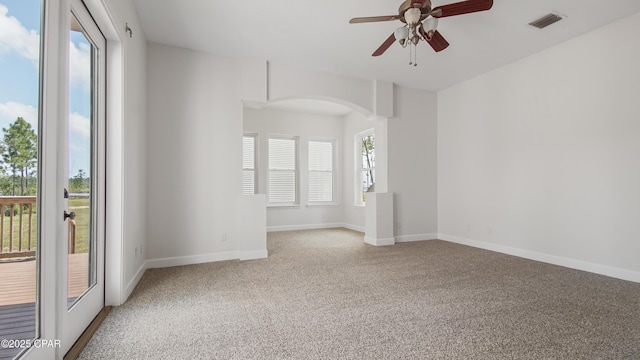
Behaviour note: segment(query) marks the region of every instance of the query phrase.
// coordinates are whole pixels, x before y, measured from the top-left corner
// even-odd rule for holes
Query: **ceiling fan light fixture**
[[[404,47],[409,36],[409,30],[408,28],[403,26],[396,29],[394,36],[400,42],[401,46],[403,46]]]
[[[416,8],[410,8],[404,13],[404,17],[407,24],[412,25],[416,25],[420,20],[422,14],[420,9]]]
[[[431,40],[436,30],[438,23],[438,19],[434,17],[430,16],[422,23],[422,28],[424,32],[425,35],[426,33],[426,40]]]
[[[430,31],[435,31],[438,25],[438,19],[434,17],[430,16],[423,22],[423,27],[425,31],[429,32]]]

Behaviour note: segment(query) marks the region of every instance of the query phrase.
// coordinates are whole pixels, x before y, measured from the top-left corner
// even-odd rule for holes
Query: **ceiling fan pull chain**
[[[410,60],[409,65],[412,66],[417,66],[417,47],[415,44],[411,44],[409,45],[410,51],[409,56],[410,54]]]
[[[412,55],[412,48],[411,43],[409,46],[410,50],[409,54],[410,60],[409,64],[410,66],[413,65],[412,58],[413,58]]]

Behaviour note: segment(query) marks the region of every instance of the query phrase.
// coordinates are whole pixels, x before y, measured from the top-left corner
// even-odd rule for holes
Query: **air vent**
[[[542,29],[563,19],[562,18],[562,17],[556,14],[551,13],[549,14],[544,16],[528,24],[530,25],[537,28]]]

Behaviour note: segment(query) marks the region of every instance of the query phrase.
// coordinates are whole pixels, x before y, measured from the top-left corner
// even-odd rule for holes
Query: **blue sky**
[[[39,84],[38,74],[39,54],[39,37],[41,25],[40,0],[0,0],[0,128],[6,128],[20,116],[26,119],[37,132],[37,115]],[[88,172],[89,162],[90,70],[91,57],[89,44],[82,34],[72,32],[70,44],[70,113],[69,117],[70,153],[70,172],[73,177],[80,168]]]

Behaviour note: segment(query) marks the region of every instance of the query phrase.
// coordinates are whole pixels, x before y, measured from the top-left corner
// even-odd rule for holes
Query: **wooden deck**
[[[36,307],[35,303],[36,297],[36,260],[30,260],[0,263],[0,339],[31,339],[35,337],[35,330],[36,322],[35,313]],[[74,299],[81,295],[88,288],[88,254],[83,252],[78,254],[69,254],[69,299]],[[10,359],[19,353],[21,349],[8,349],[0,348],[0,360]]]
[[[36,324],[35,311],[36,310],[35,303],[26,303],[24,304],[10,305],[0,306],[0,339],[31,339],[35,338],[35,328]],[[23,350],[19,348],[4,348],[0,347],[0,360],[11,359]]]
[[[36,260],[26,260],[28,261],[10,262],[4,262],[0,263],[0,306],[11,305],[35,302],[36,290]],[[69,254],[69,297],[74,298],[79,296],[87,289],[88,281],[88,253],[80,253],[78,254]]]

